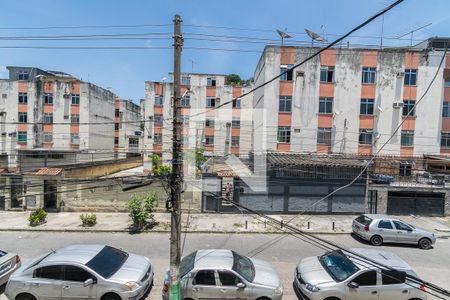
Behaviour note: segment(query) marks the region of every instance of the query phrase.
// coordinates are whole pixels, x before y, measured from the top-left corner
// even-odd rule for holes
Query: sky
[[[145,80],[160,81],[173,69],[172,33],[173,29],[172,21],[175,14],[181,14],[184,46],[182,56],[182,72],[225,74],[237,73],[244,79],[251,78],[265,44],[281,44],[275,29],[280,29],[292,35],[291,44],[307,44],[311,40],[305,35],[304,28],[312,30],[332,41],[394,1],[390,0],[278,0],[226,1],[208,0],[133,0],[123,1],[101,0],[20,0],[0,0],[0,78],[7,78],[6,66],[12,65],[37,67],[46,70],[59,70],[111,90],[123,99],[130,99],[137,102],[144,97],[144,84]],[[384,16],[384,22],[379,18],[353,35],[348,41],[352,44],[375,46],[379,45],[382,28],[385,45],[409,45],[410,34],[401,39],[396,38],[410,31],[430,23],[427,27],[414,33],[414,43],[432,36],[450,36],[450,0],[406,0]],[[62,36],[69,35],[103,35],[103,39],[87,40],[18,40],[17,37]],[[29,49],[4,48],[18,46],[33,47],[136,47],[141,49]],[[104,39],[105,35],[119,35],[120,39]],[[207,50],[203,48],[213,48],[217,50]]]

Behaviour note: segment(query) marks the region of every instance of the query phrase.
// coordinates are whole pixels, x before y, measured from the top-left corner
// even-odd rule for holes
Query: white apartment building
[[[133,154],[140,153],[142,145],[142,138],[143,140],[142,132],[145,124],[142,122],[141,107],[130,100],[118,99],[118,97],[115,101],[114,147],[115,152],[117,153],[117,157],[124,158],[129,154]]]

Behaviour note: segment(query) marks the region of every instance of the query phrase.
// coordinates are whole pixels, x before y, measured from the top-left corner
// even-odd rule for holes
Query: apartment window
[[[205,122],[205,127],[210,128],[214,128],[214,120],[212,119],[206,119]]]
[[[161,106],[163,105],[164,101],[164,99],[162,95],[155,95],[155,100],[154,105]]]
[[[71,99],[71,103],[74,105],[79,105],[80,103],[80,95],[78,94],[72,94]]]
[[[448,77],[444,79],[444,87],[450,87],[450,77]]]
[[[210,146],[214,144],[214,136],[208,135],[210,136],[205,136],[205,143],[204,143],[207,147],[208,145]]]
[[[43,123],[46,124],[52,124],[53,122],[53,113],[44,113],[43,118]]]
[[[407,69],[405,70],[404,85],[407,86],[414,86],[416,85],[417,77],[417,69]]]
[[[161,114],[155,114],[154,117],[154,124],[157,125],[162,125],[163,123],[163,115]]]
[[[71,124],[76,125],[78,125],[80,121],[80,117],[79,114],[71,114]],[[118,124],[117,122],[116,124]]]
[[[181,106],[184,107],[190,107],[190,97],[189,95],[185,95],[185,96],[181,98]]]
[[[232,107],[235,108],[241,108],[241,98],[237,98],[233,100],[232,103]]]
[[[363,115],[373,115],[374,111],[374,99],[361,99],[360,106],[360,114]]]
[[[25,112],[19,112],[18,115],[18,122],[21,123],[27,123],[27,113]]]
[[[232,128],[240,128],[240,119],[238,118],[233,117],[232,122]]]
[[[26,71],[19,71],[18,76],[18,80],[28,80],[29,78],[29,73]]]
[[[119,139],[120,138],[116,137],[114,139],[114,145],[119,145]]]
[[[189,143],[189,136],[184,135],[183,137],[182,135],[182,143],[185,145]]]
[[[232,136],[231,139],[231,147],[239,147],[240,143],[240,137],[238,136]]]
[[[450,118],[450,102],[444,102],[443,105],[442,117],[449,118]]]
[[[278,127],[277,141],[280,143],[290,143],[291,135],[291,128],[289,127]]]
[[[207,77],[207,86],[216,86],[216,78],[214,77]]]
[[[183,125],[183,126],[188,127],[189,125],[189,116],[181,116],[181,121]]]
[[[160,133],[156,134],[154,134],[154,144],[162,144],[162,134]]]
[[[49,143],[53,142],[53,134],[50,132],[44,132],[43,135],[43,139],[44,143]]]
[[[51,93],[46,93],[44,96],[44,103],[47,104],[53,104],[53,94]]]
[[[293,70],[289,70],[291,69],[293,65],[281,65],[280,68],[280,73],[281,75],[280,80],[285,81],[292,81],[293,79]]]
[[[320,82],[330,83],[334,82],[334,73],[335,69],[334,66],[322,66],[320,69]]]
[[[23,131],[19,131],[18,134],[18,142],[21,143],[26,143],[27,141],[27,132]]]
[[[139,146],[139,138],[130,137],[128,143],[129,147],[131,147],[135,148]]]
[[[182,75],[181,80],[181,85],[189,85],[191,84],[191,80],[190,76],[186,75]]]
[[[402,176],[411,176],[412,170],[412,166],[410,162],[400,162],[399,169],[399,175]]]
[[[318,128],[317,139],[317,143],[330,146],[331,144],[331,137],[332,133],[331,128]]]
[[[404,100],[403,103],[403,113],[402,111],[403,116],[414,116],[415,112],[414,108],[415,102],[414,100]]]
[[[114,126],[115,124],[115,131],[119,131],[120,125],[119,123],[115,123]]]
[[[441,147],[450,147],[450,132],[441,132]]]
[[[364,145],[370,145],[372,144],[373,136],[373,132],[372,130],[364,129],[360,129],[359,132],[359,144]]]
[[[292,110],[292,97],[290,96],[280,96],[279,99],[279,112],[291,112]]]
[[[216,98],[214,97],[207,97],[206,100],[206,107],[211,108],[211,107],[215,107]]]
[[[18,93],[18,103],[27,103],[27,93]]]
[[[79,140],[79,135],[75,133],[71,133],[71,144],[78,145],[79,145],[80,139]]]
[[[320,98],[319,99],[319,113],[326,114],[331,114],[333,111],[333,98],[322,97]]]
[[[120,110],[119,109],[115,109],[115,117],[119,117],[120,115]]]
[[[401,146],[413,146],[414,135],[414,131],[408,131],[402,130],[401,133]]]
[[[374,84],[376,80],[376,68],[370,67],[363,67],[362,72],[362,83],[365,84]]]

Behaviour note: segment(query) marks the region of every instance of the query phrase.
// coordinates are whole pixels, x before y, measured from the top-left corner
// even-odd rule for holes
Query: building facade
[[[140,153],[142,145],[144,123],[142,122],[141,107],[130,100],[117,99],[115,100],[114,133],[114,150],[118,157],[126,157],[130,153]]]

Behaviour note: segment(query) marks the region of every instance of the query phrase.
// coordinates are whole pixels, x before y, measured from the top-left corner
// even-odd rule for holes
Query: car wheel
[[[430,249],[431,247],[431,240],[430,240],[427,238],[423,238],[419,240],[418,244],[421,249]]]
[[[121,298],[117,295],[113,293],[110,293],[103,295],[101,299],[102,300],[121,300]]]
[[[24,294],[20,294],[14,299],[19,300],[36,300],[36,299],[33,295],[25,293]]]
[[[258,298],[257,300],[272,300],[270,298],[264,297],[260,297],[262,298]]]
[[[382,237],[378,235],[375,235],[371,237],[370,241],[372,245],[377,246],[381,246],[383,242],[383,241]]]

